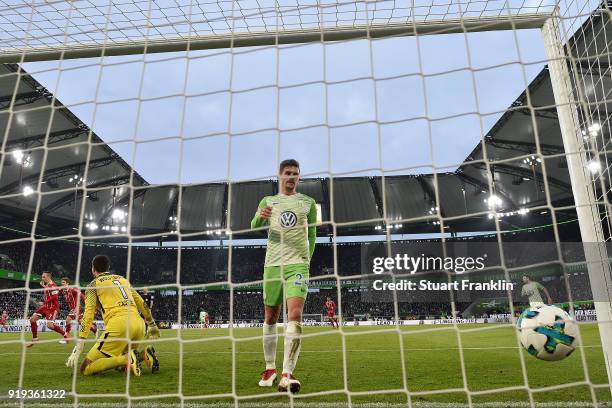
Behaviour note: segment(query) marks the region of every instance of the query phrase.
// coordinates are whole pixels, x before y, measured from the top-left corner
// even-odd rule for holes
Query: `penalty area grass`
[[[305,327],[301,353],[295,375],[302,383],[302,392],[292,399],[296,407],[344,407],[406,406],[409,401],[414,407],[430,408],[473,407],[529,407],[532,401],[538,407],[589,407],[595,399],[600,406],[612,406],[612,399],[596,324],[581,324],[582,346],[565,360],[556,362],[539,361],[518,347],[514,329],[509,325],[481,325],[451,326],[376,326],[344,327],[342,331],[324,327]],[[0,333],[0,355],[2,380],[0,384],[0,405],[15,405],[8,397],[10,390],[67,390],[66,399],[27,401],[26,406],[72,406],[74,392],[79,394],[79,406],[125,406],[128,394],[133,406],[161,407],[180,406],[182,396],[184,407],[223,406],[234,407],[235,397],[241,407],[286,406],[289,398],[276,392],[276,388],[259,388],[257,383],[264,368],[260,328],[162,330],[162,337],[154,343],[160,362],[160,373],[152,374],[143,367],[143,376],[128,378],[116,370],[89,377],[74,373],[64,365],[73,345],[59,345],[60,337],[54,333],[42,333],[40,343],[25,351],[19,334]],[[280,374],[283,355],[283,337],[280,329],[276,364]],[[86,346],[81,361],[93,343],[92,339]]]

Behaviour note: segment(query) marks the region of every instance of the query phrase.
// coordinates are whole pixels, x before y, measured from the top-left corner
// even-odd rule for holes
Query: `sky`
[[[455,170],[508,107],[544,67],[546,59],[540,30],[518,30],[336,42],[301,44],[288,46],[229,49],[43,62],[24,64],[26,69],[130,164],[150,183],[199,183],[217,181],[241,181],[274,177],[279,161],[288,157],[299,159],[304,176],[343,176],[391,174],[417,174]],[[528,0],[519,2],[525,6],[541,5],[552,1]]]

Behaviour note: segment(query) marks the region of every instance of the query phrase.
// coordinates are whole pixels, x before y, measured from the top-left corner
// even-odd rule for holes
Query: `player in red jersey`
[[[6,331],[6,327],[8,324],[8,320],[9,318],[8,313],[5,309],[0,316],[0,329],[4,328],[5,332]],[[2,331],[1,329],[0,332]]]
[[[204,328],[208,328],[210,320],[209,319],[209,314],[205,311],[201,311],[200,314],[200,322],[203,326]]]
[[[52,279],[52,273],[47,271],[42,273],[42,279],[40,283],[44,288],[44,299],[42,303],[30,319],[32,332],[32,341],[25,345],[29,348],[33,346],[38,340],[37,332],[38,330],[38,320],[44,317],[47,321],[47,327],[66,338],[67,336],[63,329],[55,324],[54,321],[57,317],[59,310],[59,289]]]
[[[336,306],[335,302],[329,297],[327,297],[327,299],[324,305],[327,310],[327,317],[328,321],[332,324],[332,327],[337,327],[335,328],[339,328],[338,321],[335,314]]]
[[[85,296],[77,287],[69,287],[70,283],[70,279],[66,277],[61,277],[61,288],[60,290],[68,306],[69,310],[66,320],[66,335],[64,339],[59,342],[66,345],[69,342],[72,323],[74,321],[81,322],[83,307],[82,309],[80,300],[85,301]],[[95,335],[97,332],[97,326],[93,322],[90,329]]]

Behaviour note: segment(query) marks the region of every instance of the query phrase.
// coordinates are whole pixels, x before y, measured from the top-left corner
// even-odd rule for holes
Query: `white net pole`
[[[588,174],[588,162],[581,132],[577,126],[578,118],[576,99],[572,96],[570,75],[567,58],[560,37],[558,17],[551,17],[542,28],[545,47],[549,63],[549,70],[568,167],[582,240],[585,244],[584,249],[593,296],[609,382],[612,384],[612,299],[609,292],[612,278],[599,215],[598,205],[595,198],[594,187]]]

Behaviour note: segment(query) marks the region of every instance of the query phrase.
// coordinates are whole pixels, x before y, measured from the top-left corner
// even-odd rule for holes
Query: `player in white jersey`
[[[532,281],[528,275],[523,275],[522,279],[523,281],[523,285],[521,291],[521,295],[528,298],[531,307],[544,304],[540,291],[543,291],[547,298],[547,304],[553,304],[552,299],[547,289],[543,285],[538,282]]]
[[[283,371],[278,386],[280,392],[290,391],[295,393],[300,390],[301,384],[293,375],[299,354],[301,342],[303,308],[308,291],[309,265],[315,248],[317,212],[315,200],[296,191],[300,178],[299,163],[295,160],[284,160],[279,167],[279,194],[263,198],[251,223],[251,228],[268,227],[268,241],[264,269],[264,284],[263,291],[265,314],[263,333],[263,345],[266,368],[263,372],[259,384],[263,387],[273,386],[276,375],[277,323],[285,297],[287,306],[287,321],[285,333]]]

